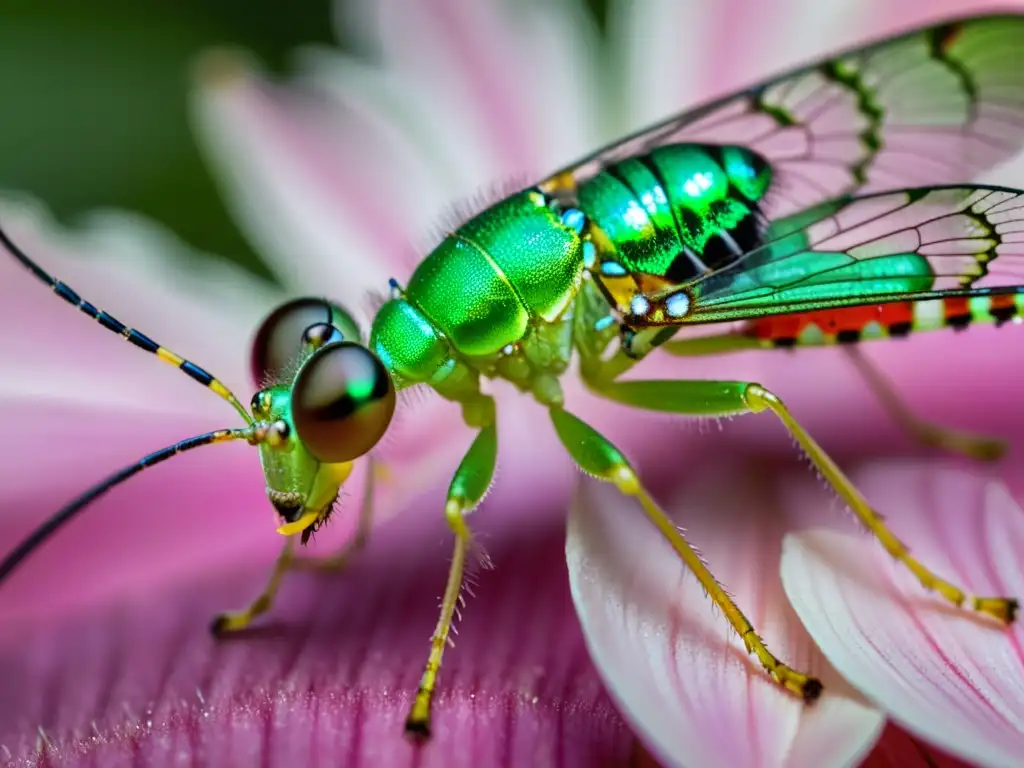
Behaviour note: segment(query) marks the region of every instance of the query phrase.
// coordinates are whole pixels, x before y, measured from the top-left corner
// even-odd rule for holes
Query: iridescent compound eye
[[[378,358],[363,346],[349,342],[335,342],[316,351],[298,372],[292,388],[292,418],[298,435],[312,455],[322,462],[335,463],[350,461],[363,455],[374,447],[388,429],[395,407],[396,395],[390,374]]]
[[[327,343],[341,341],[359,342],[361,338],[357,324],[347,312],[323,299],[313,298],[300,298],[286,303],[274,310],[260,325],[252,343],[251,370],[254,382],[261,387],[269,380],[276,382],[293,371],[303,355]]]

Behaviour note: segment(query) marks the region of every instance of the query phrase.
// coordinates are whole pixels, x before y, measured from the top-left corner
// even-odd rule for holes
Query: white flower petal
[[[718,12],[710,8],[711,3],[701,1],[649,0],[639,3],[628,0],[611,0],[608,11],[608,38],[609,58],[614,63],[609,74],[620,82],[615,114],[617,135],[626,135],[698,104],[713,94],[708,92],[709,69],[727,52],[714,50],[714,38],[709,39],[708,19],[717,18]]]
[[[371,291],[386,292],[388,279],[409,249],[400,211],[388,205],[383,195],[368,194],[364,185],[373,174],[377,156],[364,133],[352,133],[349,146],[341,147],[329,135],[319,115],[319,102],[269,85],[228,53],[207,60],[194,106],[198,129],[224,185],[229,203],[278,276],[294,291],[326,295],[337,300],[365,323],[369,315]]]
[[[736,465],[732,472],[695,472],[701,490],[684,493],[669,506],[678,521],[686,521],[688,533],[770,647],[790,665],[822,677],[827,689],[820,702],[809,708],[774,684],[743,648],[741,641],[704,596],[702,589],[634,503],[624,500],[615,489],[592,480],[583,481],[569,517],[567,552],[572,592],[592,657],[625,715],[664,764],[695,766],[711,765],[810,766],[849,765],[869,748],[880,732],[883,717],[857,697],[823,661],[786,602],[776,575],[783,524],[772,503],[771,490],[736,474]]]
[[[403,225],[416,251],[410,255],[407,272],[412,270],[416,259],[437,243],[439,219],[452,202],[480,184],[479,179],[458,180],[467,176],[461,153],[455,150],[444,151],[445,141],[456,142],[458,137],[435,136],[429,127],[432,118],[422,116],[414,106],[416,101],[410,98],[408,81],[394,72],[339,53],[333,49],[313,48],[300,52],[301,71],[295,81],[296,85],[322,97],[324,104],[319,117],[338,144],[350,143],[349,136],[355,131],[366,144],[373,142],[375,170],[379,183],[372,191],[385,197],[403,217]],[[424,99],[424,108],[441,109],[440,104]]]
[[[806,627],[832,663],[854,685],[908,729],[952,753],[987,766],[1018,766],[1024,749],[1024,630],[1018,625],[1009,629],[959,610],[926,593],[905,570],[896,566],[870,537],[814,530],[786,539],[782,567],[783,584],[792,603]],[[1024,554],[1024,514],[1001,486],[988,483],[976,473],[950,469],[940,471],[932,464],[875,467],[855,475],[859,486],[926,565],[980,595],[1024,595],[1020,563]]]
[[[455,179],[448,201],[479,197],[482,190],[526,183],[569,162],[611,137],[601,124],[597,77],[600,53],[596,26],[577,0],[524,4],[482,3],[458,5],[437,0],[425,4],[398,0],[376,6],[346,5],[344,28],[365,43],[379,48],[383,63],[378,69],[347,60],[333,71],[340,76],[333,84],[328,76],[319,80],[347,104],[354,94],[375,104],[375,110],[390,120],[442,175]]]
[[[376,3],[346,4],[354,28],[366,42],[379,38],[381,51],[388,65],[421,92],[443,105],[444,115],[433,109],[420,110],[425,115],[432,113],[451,130],[444,130],[445,142],[459,133],[458,122],[471,127],[466,145],[457,144],[459,151],[478,157],[479,167],[489,167],[500,174],[517,173],[537,165],[537,132],[533,130],[532,115],[521,106],[529,101],[528,83],[514,76],[517,60],[530,52],[530,46],[516,35],[516,11],[494,2],[463,3],[456,0],[381,0]]]
[[[606,92],[602,78],[606,71],[602,64],[603,53],[599,30],[579,0],[526,3],[514,16],[518,41],[513,60],[506,63],[510,76],[520,81],[520,90],[525,92],[525,100],[519,108],[526,114],[537,137],[537,167],[533,169],[538,178],[578,159],[617,137],[608,121],[603,119],[607,115]]]

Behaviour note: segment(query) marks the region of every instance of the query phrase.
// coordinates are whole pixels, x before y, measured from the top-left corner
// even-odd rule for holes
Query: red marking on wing
[[[1001,310],[1006,310],[1015,309],[1017,296],[1013,294],[992,295],[989,299],[990,304],[989,313],[997,313]]]
[[[965,297],[948,297],[944,299],[944,315],[948,323],[948,321],[966,316],[970,316],[969,300]]]
[[[913,317],[913,302],[894,302],[885,304],[779,315],[762,318],[751,322],[747,328],[746,333],[762,340],[795,339],[809,326],[816,325],[827,334],[836,334],[844,331],[851,332],[859,332],[871,322],[877,322],[886,328],[896,325],[912,323]]]

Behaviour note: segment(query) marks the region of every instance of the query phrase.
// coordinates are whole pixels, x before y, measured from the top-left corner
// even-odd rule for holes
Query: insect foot
[[[975,597],[972,601],[972,608],[976,611],[987,614],[1007,624],[1011,624],[1016,621],[1019,610],[1019,601],[1015,598],[997,598]]]

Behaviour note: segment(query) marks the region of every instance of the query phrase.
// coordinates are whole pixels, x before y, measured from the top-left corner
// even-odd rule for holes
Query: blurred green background
[[[223,256],[262,272],[258,260],[229,217],[190,131],[187,103],[190,66],[198,52],[219,44],[237,45],[255,52],[270,72],[288,73],[294,48],[305,43],[335,44],[331,0],[150,0],[5,0],[0,6],[0,93],[3,97],[0,124],[0,188],[27,191],[44,201],[63,222],[93,208],[110,206],[141,212],[163,223],[196,248]],[[600,19],[603,3],[589,3]]]

